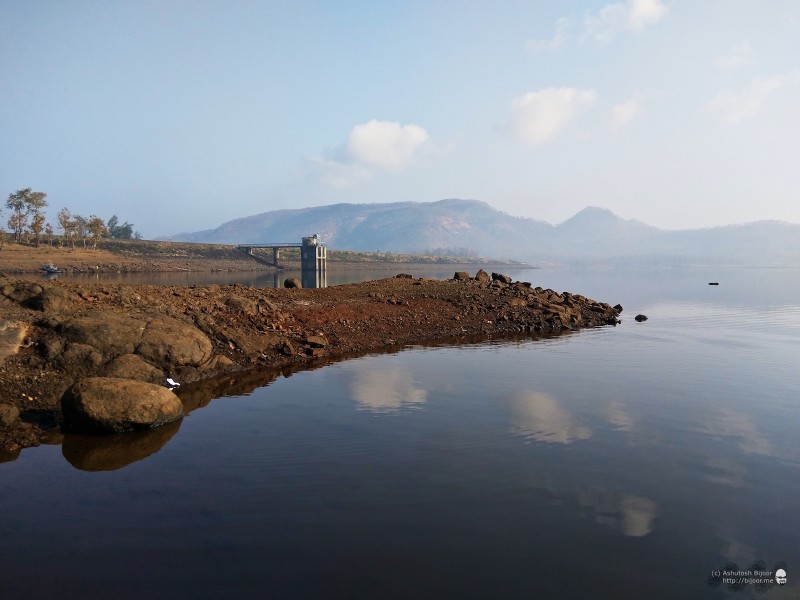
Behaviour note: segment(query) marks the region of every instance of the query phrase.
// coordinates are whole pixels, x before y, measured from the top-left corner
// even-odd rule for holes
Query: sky
[[[590,204],[666,229],[696,228],[769,219],[800,223],[800,6],[796,0],[444,1],[252,1],[0,0],[0,194],[28,187],[48,193],[50,221],[63,206],[77,214],[128,221],[147,238],[213,228],[229,220],[269,211],[348,202],[354,203],[478,199],[512,215],[560,223]]]

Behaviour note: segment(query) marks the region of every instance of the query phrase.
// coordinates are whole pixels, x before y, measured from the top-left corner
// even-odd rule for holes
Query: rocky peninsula
[[[374,352],[392,351],[411,345],[519,335],[551,335],[582,328],[618,323],[620,308],[573,293],[560,293],[482,270],[473,276],[459,271],[449,280],[414,279],[409,275],[320,289],[259,289],[237,284],[177,287],[30,280],[0,275],[0,460],[11,460],[26,446],[35,445],[62,428],[69,399],[98,390],[101,398],[117,399],[139,394],[156,396],[163,394],[138,391],[137,385],[158,386],[186,402],[196,395],[196,383],[224,376],[229,382],[258,372],[302,368],[322,362]],[[174,393],[167,390],[168,378],[182,385]]]

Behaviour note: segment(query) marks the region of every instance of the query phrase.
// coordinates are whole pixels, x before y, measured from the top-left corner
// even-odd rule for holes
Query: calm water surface
[[[799,271],[756,269],[747,271],[527,271],[513,275],[553,289],[574,291],[624,306],[623,324],[542,340],[497,341],[456,347],[410,348],[398,354],[370,356],[280,378],[247,394],[222,397],[190,413],[180,425],[145,436],[122,436],[93,448],[68,437],[64,444],[25,450],[17,461],[0,465],[0,586],[4,598],[502,598],[764,598],[800,598],[800,301]],[[708,584],[713,572],[731,562],[748,569],[758,560],[769,570],[784,562],[789,583],[759,592],[752,584],[739,591]],[[638,311],[651,317],[645,324],[633,322]]]

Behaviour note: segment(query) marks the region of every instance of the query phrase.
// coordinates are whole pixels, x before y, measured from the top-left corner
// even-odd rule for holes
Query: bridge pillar
[[[277,246],[272,248],[273,252],[273,264],[275,267],[279,267],[280,250]]]

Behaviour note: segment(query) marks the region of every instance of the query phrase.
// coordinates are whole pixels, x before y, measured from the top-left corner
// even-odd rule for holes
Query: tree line
[[[55,231],[51,223],[47,222],[44,210],[48,205],[46,193],[34,191],[29,187],[10,194],[5,204],[10,213],[7,223],[12,232],[15,241],[21,243],[33,243],[37,248],[44,239],[52,245],[55,235]],[[57,216],[57,227],[62,231],[61,242],[68,243],[74,248],[75,242],[79,240],[86,246],[87,240],[92,240],[94,248],[101,238],[123,239],[141,239],[141,234],[134,230],[134,225],[128,222],[120,223],[118,217],[114,214],[107,222],[93,214],[88,217],[74,214],[66,207],[60,210]],[[5,238],[3,234],[0,238],[0,249]],[[0,208],[0,218],[3,213]]]

